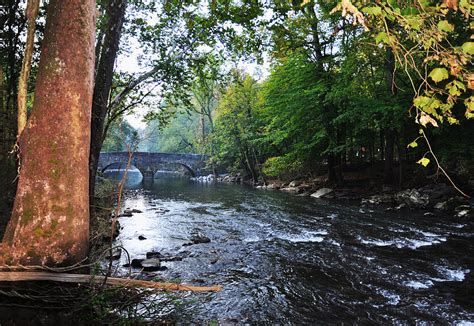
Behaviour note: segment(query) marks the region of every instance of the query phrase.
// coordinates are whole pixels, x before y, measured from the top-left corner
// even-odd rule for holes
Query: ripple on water
[[[275,192],[256,195],[253,190],[237,186],[200,187],[192,185],[170,191],[163,183],[159,189],[125,198],[125,207],[138,208],[144,212],[121,220],[124,229],[118,239],[130,252],[133,258],[141,258],[150,250],[176,254],[182,251],[185,257],[181,262],[167,263],[168,271],[158,273],[166,279],[179,278],[188,284],[200,279],[207,284],[223,284],[224,290],[219,293],[207,295],[205,300],[193,295],[197,303],[189,323],[206,324],[210,318],[223,323],[230,318],[252,322],[263,321],[285,324],[344,323],[363,322],[362,316],[370,315],[371,321],[400,323],[437,322],[449,324],[455,323],[468,325],[473,316],[468,305],[473,301],[465,293],[469,293],[471,257],[467,254],[460,253],[459,249],[472,250],[471,223],[455,225],[451,219],[416,217],[416,213],[385,212],[377,210],[358,212],[359,207],[335,205],[329,202],[318,202]],[[183,247],[194,228],[211,238],[211,243]],[[164,214],[156,214],[150,206],[170,209]],[[136,237],[143,234],[148,239],[142,242]],[[419,249],[430,246],[429,250]]]
[[[417,249],[421,247],[431,246],[439,244],[448,240],[446,237],[432,233],[427,232],[423,233],[419,232],[425,237],[417,239],[405,238],[400,238],[388,240],[369,238],[363,238],[360,236],[358,236],[358,240],[363,244],[380,247],[386,247],[390,246],[395,247],[400,249],[403,248]]]
[[[456,281],[460,282],[464,280],[467,274],[470,273],[470,269],[456,268],[456,269],[445,267],[447,266],[436,266],[437,271],[444,277],[442,278],[434,278],[434,280],[442,282],[443,281]]]

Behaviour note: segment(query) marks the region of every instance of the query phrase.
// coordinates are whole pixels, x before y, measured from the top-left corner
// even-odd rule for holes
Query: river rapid
[[[420,211],[385,212],[382,208],[361,207],[359,203],[320,200],[267,190],[260,190],[238,185],[197,183],[185,178],[159,176],[153,182],[146,180],[136,189],[126,191],[123,207],[143,211],[130,217],[120,217],[120,223],[123,228],[116,242],[123,245],[133,258],[145,258],[146,253],[152,251],[185,257],[182,261],[162,262],[168,268],[155,274],[162,279],[197,285],[221,284],[224,289],[220,293],[193,294],[188,302],[191,313],[181,323],[218,321],[225,324],[258,323],[301,325],[353,323],[364,324],[434,323],[472,325],[474,321],[473,263],[474,231],[472,220],[439,215],[426,216]],[[192,233],[198,231],[210,238],[212,242],[186,246]],[[122,255],[120,264],[126,264],[126,256]]]

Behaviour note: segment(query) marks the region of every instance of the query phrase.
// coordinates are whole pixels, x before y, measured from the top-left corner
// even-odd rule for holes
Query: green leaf
[[[474,42],[465,42],[462,46],[462,48],[463,52],[469,55],[474,55]]]
[[[448,78],[449,76],[447,69],[443,68],[434,68],[429,75],[433,81],[438,82]]]
[[[418,161],[416,162],[419,164],[423,165],[425,168],[430,162],[430,160],[428,158],[424,157]]]
[[[407,21],[411,28],[412,28],[415,30],[419,30],[421,27],[423,23],[423,21],[420,16],[416,16],[414,17],[407,17]]]
[[[368,14],[373,15],[381,15],[382,13],[381,7],[375,6],[377,7],[366,7],[362,9],[362,11]]]
[[[411,143],[407,145],[407,148],[416,148],[418,145],[416,141],[415,141],[411,142]]]
[[[452,32],[454,29],[454,25],[450,24],[447,20],[442,20],[438,22],[438,26],[437,24],[439,30],[445,32]]]
[[[413,102],[416,107],[422,109],[428,105],[430,103],[431,99],[431,98],[424,96],[419,96],[415,98]]]
[[[382,42],[388,44],[389,43],[389,39],[388,35],[384,32],[380,32],[376,35],[375,40],[377,44],[378,44]]]
[[[450,124],[459,124],[459,120],[453,117],[449,117],[447,118],[449,123]]]

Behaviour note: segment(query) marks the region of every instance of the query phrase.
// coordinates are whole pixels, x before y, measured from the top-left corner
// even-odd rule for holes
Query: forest
[[[152,309],[146,304],[150,288],[183,292],[226,292],[227,279],[206,279],[201,275],[168,282],[161,274],[135,277],[132,289],[112,293],[120,302],[108,298],[109,293],[95,283],[130,286],[118,271],[127,251],[129,268],[135,267],[126,247],[126,218],[154,209],[154,200],[163,200],[157,214],[167,214],[176,207],[164,201],[177,190],[171,184],[161,189],[152,165],[152,184],[133,191],[124,187],[128,171],[133,175],[134,153],[199,154],[203,161],[196,170],[178,161],[193,173],[195,183],[212,181],[219,184],[199,191],[224,200],[240,198],[235,183],[244,183],[246,191],[278,189],[299,195],[288,199],[281,193],[257,194],[262,207],[273,207],[268,196],[280,205],[288,205],[271,216],[279,216],[290,206],[299,218],[305,215],[290,204],[306,206],[298,200],[325,197],[327,206],[345,212],[353,203],[333,204],[330,200],[358,200],[361,215],[367,211],[365,205],[382,204],[388,215],[406,208],[422,209],[420,223],[430,216],[437,219],[462,218],[463,232],[472,229],[472,195],[474,191],[474,74],[472,70],[474,5],[469,0],[324,0],[63,0],[4,0],[0,8],[0,181],[0,299],[0,314],[17,289],[9,291],[12,283],[29,281],[28,295],[14,297],[19,307],[32,300],[32,293],[42,293],[41,280],[89,284],[86,307],[78,308],[79,324],[96,317],[98,324],[171,322],[183,323],[183,319],[164,313],[166,306]],[[452,322],[473,320],[472,299],[463,299],[459,309],[447,318],[420,315],[362,318],[358,322]],[[105,179],[100,153],[128,152],[125,173],[118,185]],[[310,325],[317,316],[297,309],[283,316],[254,310],[248,320]],[[409,241],[364,238],[365,231],[345,241],[349,244],[370,245],[388,241],[381,247],[419,249]],[[214,241],[214,229],[205,232],[184,220],[192,248]],[[451,231],[419,231],[431,244],[444,244]],[[218,307],[211,319],[192,319],[199,323],[242,322],[245,314],[220,320]],[[154,192],[145,206],[132,209],[133,200],[148,193]],[[328,234],[309,229],[295,237],[313,235],[309,244]],[[468,267],[455,267],[464,272],[465,288],[473,290]],[[190,259],[176,254],[161,256],[159,262]],[[0,322],[14,325],[23,323],[7,313]],[[473,263],[466,252],[456,262],[463,266]],[[323,324],[332,320],[329,314],[317,310]],[[197,195],[184,187],[176,198]],[[299,244],[291,232],[278,238]],[[83,296],[83,290],[71,285],[66,291]],[[472,248],[472,238],[464,234],[457,236]],[[181,299],[159,297],[165,306]],[[353,320],[354,315],[341,313],[339,321]],[[380,213],[379,222],[399,218]],[[425,227],[446,224],[446,220],[436,220]],[[449,260],[433,253],[432,262]],[[191,212],[202,214],[216,207],[212,206]],[[212,258],[209,266],[219,265],[222,258]],[[59,286],[56,295],[65,295],[66,288]],[[303,218],[294,227],[308,226]],[[140,228],[140,240],[149,241]],[[61,324],[71,317],[63,312]],[[316,214],[325,208],[311,206]],[[225,208],[210,216],[226,214]],[[209,205],[206,197],[195,199]],[[185,235],[168,235],[172,240]],[[148,306],[145,315],[139,305]],[[45,319],[52,318],[45,308]],[[225,249],[213,248],[211,254]],[[298,306],[308,298],[295,301]],[[113,254],[122,251],[122,259]]]

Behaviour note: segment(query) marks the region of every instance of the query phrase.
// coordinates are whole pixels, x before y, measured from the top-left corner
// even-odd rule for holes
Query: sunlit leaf
[[[418,145],[416,141],[414,141],[410,143],[407,145],[407,148],[416,148]]]
[[[428,158],[424,157],[418,161],[416,162],[419,164],[423,165],[425,168],[430,162],[430,160]]]
[[[381,15],[382,13],[382,11],[380,7],[376,6],[377,7],[364,7],[362,11],[368,14],[373,15]]]
[[[434,68],[429,75],[433,81],[438,82],[448,78],[449,76],[447,69],[443,68]]]
[[[442,20],[438,22],[438,26],[437,24],[439,30],[445,32],[452,32],[454,30],[454,26],[447,21],[448,20]]]
[[[474,55],[474,42],[465,42],[462,46],[462,48],[463,52],[469,55]]]
[[[382,42],[388,44],[389,42],[389,38],[385,32],[379,32],[375,38],[376,43],[378,44]]]

